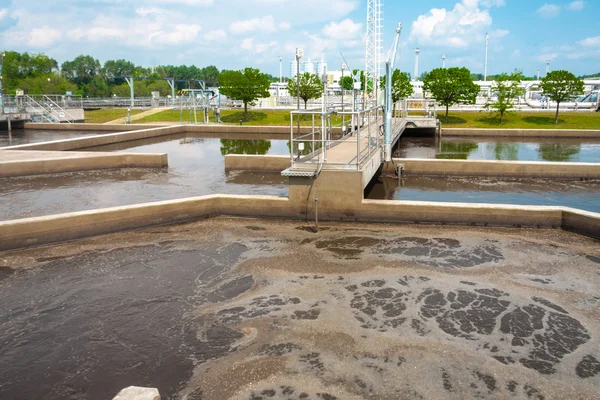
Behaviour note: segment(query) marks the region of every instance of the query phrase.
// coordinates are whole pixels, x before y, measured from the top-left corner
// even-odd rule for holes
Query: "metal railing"
[[[375,106],[365,110],[353,111],[341,111],[339,106],[335,106],[325,112],[316,109],[291,111],[290,116],[290,160],[292,169],[299,170],[315,170],[317,166],[326,169],[341,169],[360,170],[376,151],[381,151],[383,143],[384,106]],[[340,128],[338,134],[334,135],[334,128]]]

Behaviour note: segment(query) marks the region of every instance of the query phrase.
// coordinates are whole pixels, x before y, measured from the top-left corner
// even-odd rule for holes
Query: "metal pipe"
[[[315,232],[318,232],[318,197],[315,197]]]

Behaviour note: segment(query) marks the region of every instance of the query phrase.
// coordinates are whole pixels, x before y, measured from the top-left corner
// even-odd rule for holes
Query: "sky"
[[[283,57],[283,72],[286,77],[297,47],[302,48],[306,57],[316,61],[323,57],[328,63],[329,70],[338,69],[343,61],[340,52],[344,54],[350,67],[364,69],[366,16],[367,0],[0,0],[0,48],[22,52],[43,52],[61,63],[82,54],[89,54],[102,61],[123,58],[143,66],[193,64],[199,66],[214,65],[221,69],[239,69],[250,66],[277,76],[279,72],[279,56]],[[397,24],[403,23],[400,51],[395,67],[413,73],[414,49],[420,47],[419,69],[421,73],[441,66],[443,54],[447,57],[446,66],[466,66],[474,72],[483,73],[486,33],[490,34],[488,75],[521,69],[527,75],[534,76],[541,67],[543,77],[546,59],[552,59],[551,69],[567,69],[578,75],[600,72],[600,0],[383,0],[383,54],[391,47]]]

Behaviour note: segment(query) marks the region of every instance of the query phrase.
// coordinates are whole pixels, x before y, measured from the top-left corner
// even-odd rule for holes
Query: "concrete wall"
[[[231,170],[263,171],[274,172],[280,172],[289,167],[290,167],[290,156],[278,156],[256,155],[236,155],[230,154],[224,156],[225,169],[226,171]]]
[[[0,161],[0,176],[7,177],[47,174],[81,171],[104,169],[125,168],[160,168],[168,166],[168,158],[167,154],[144,154],[138,153],[134,154],[118,153],[92,153],[94,152],[60,154],[60,157],[54,157],[50,154],[55,152],[44,152],[40,156],[37,151],[32,155],[38,157],[32,158],[27,158],[27,154],[23,155],[23,159],[6,161]],[[29,153],[28,151],[18,152],[19,153]],[[16,151],[6,151],[12,153]]]
[[[592,179],[600,179],[600,163],[541,162],[466,160],[426,159],[404,159],[396,158],[393,163],[404,165],[406,174],[425,175],[479,176],[528,177],[559,178]],[[226,155],[225,160],[225,170],[281,171],[289,167],[289,156],[249,155]],[[394,173],[394,164],[388,163],[384,165],[384,172]]]
[[[169,127],[163,127],[137,130],[135,131],[88,136],[77,138],[29,144],[9,147],[12,150],[43,150],[64,151],[81,149],[104,145],[117,143],[166,135],[177,133],[184,129],[180,126],[173,126]],[[61,126],[71,126],[74,124],[61,124]]]
[[[424,159],[394,159],[394,163],[404,165],[404,174],[415,175],[440,175],[463,176],[488,176],[511,177],[574,178],[580,178],[595,179],[600,178],[600,164],[596,163],[543,162],[502,161],[470,160]],[[384,166],[384,170],[394,172],[394,166],[390,163]]]
[[[180,127],[178,132],[215,133],[219,133],[224,134],[229,133],[277,135],[290,135],[290,129],[289,125],[275,126],[260,126],[213,124],[206,125],[152,124],[103,124],[81,123],[63,124],[41,123],[25,123],[25,129],[44,130],[61,130],[92,131],[109,131],[113,132],[120,131],[129,131],[162,127],[171,127],[176,126]],[[310,132],[310,127],[301,127],[301,132],[306,133]],[[334,132],[341,132],[340,128],[335,128]]]
[[[160,127],[165,125],[158,125],[138,124],[134,125],[128,124],[103,124],[81,123],[62,124],[48,123],[37,123],[27,122],[24,127],[25,129],[40,130],[83,131],[107,131],[112,132],[137,130]]]
[[[469,136],[506,137],[520,137],[524,138],[531,137],[543,137],[566,138],[600,138],[600,130],[558,129],[494,129],[472,128],[442,128],[442,136]]]
[[[156,225],[175,223],[217,215],[257,217],[307,219],[314,222],[314,203],[313,194],[317,194],[319,199],[319,220],[413,223],[441,223],[471,225],[562,228],[600,239],[600,214],[560,207],[522,206],[504,205],[373,200],[357,201],[353,199],[335,198],[336,194],[329,194],[310,191],[309,196],[304,190],[305,202],[270,196],[215,195],[55,215],[0,222],[0,250],[5,250],[40,245]],[[352,177],[347,177],[346,183],[352,183]],[[337,178],[331,175],[328,179]]]

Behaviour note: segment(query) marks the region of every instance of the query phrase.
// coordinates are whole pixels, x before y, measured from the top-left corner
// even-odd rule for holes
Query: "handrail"
[[[44,99],[45,99],[55,106],[59,111],[58,117],[61,118],[60,112],[63,112],[71,118],[71,120],[64,118],[66,117],[61,117],[68,123],[73,123],[76,119],[64,109],[53,101],[51,98],[46,95],[44,95]],[[51,109],[51,113],[55,110]]]

